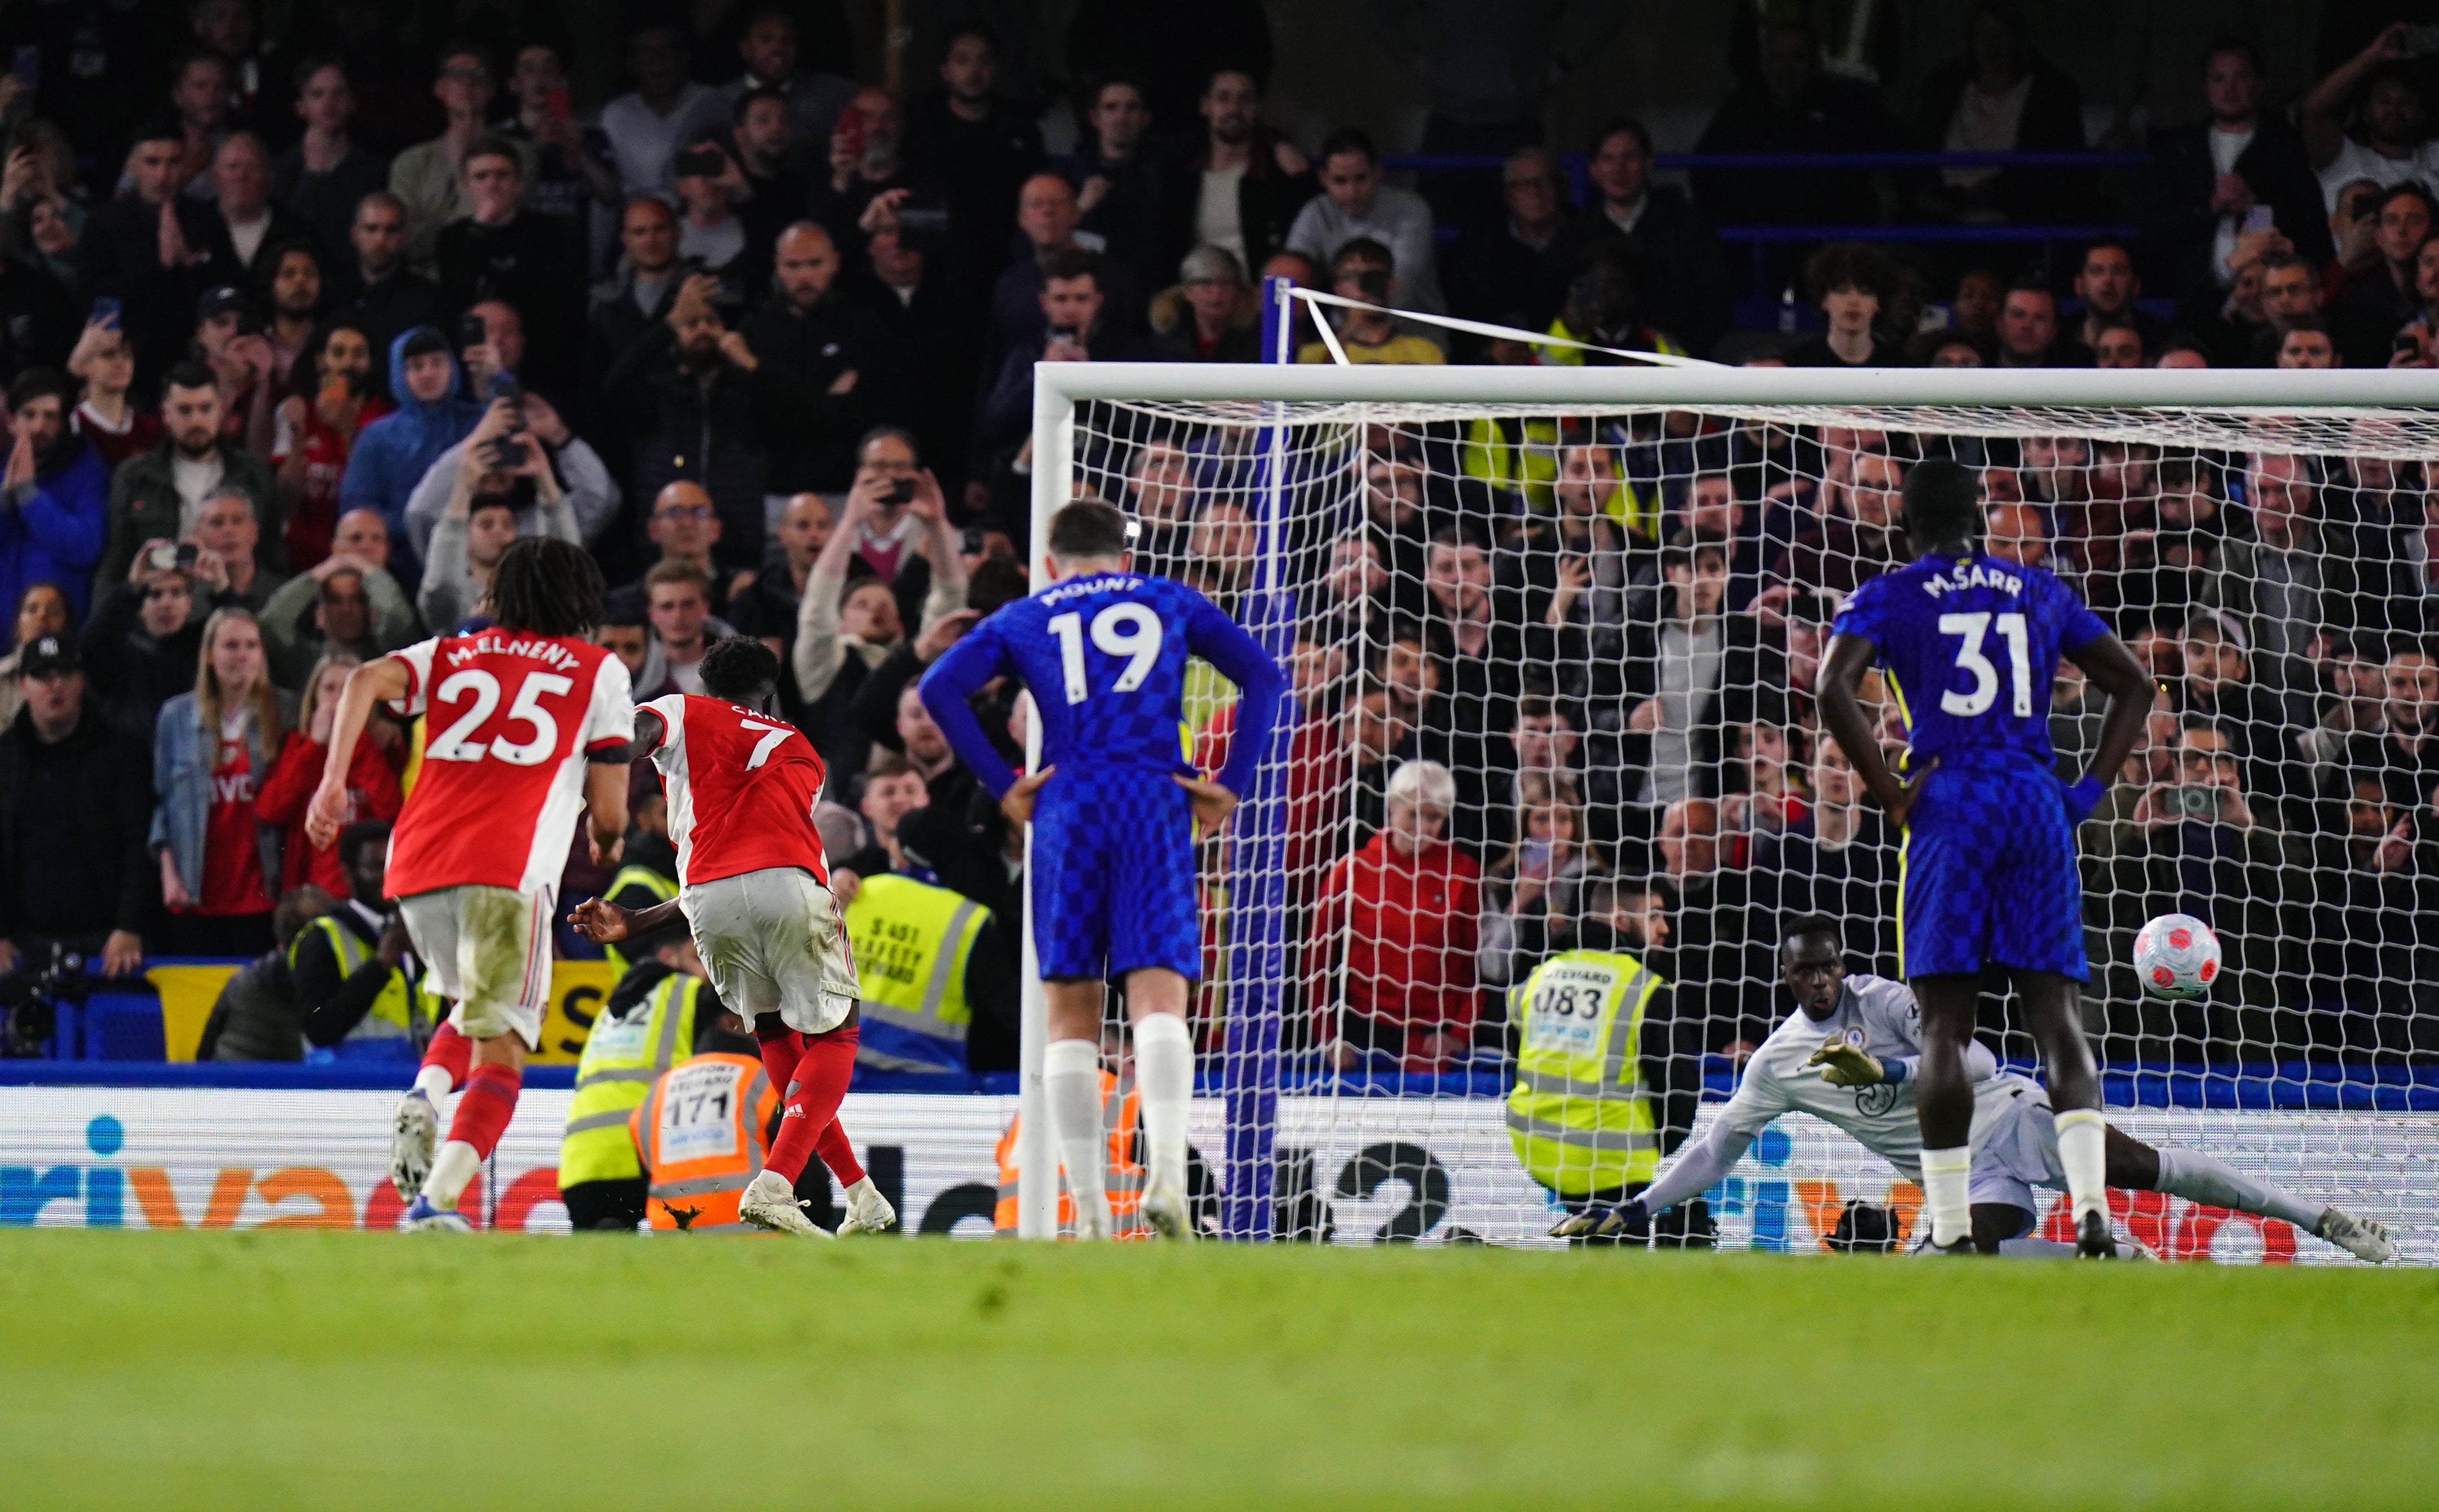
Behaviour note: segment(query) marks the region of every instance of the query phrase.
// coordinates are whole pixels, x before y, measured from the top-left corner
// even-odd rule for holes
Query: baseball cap
[[[223,285],[210,290],[202,296],[197,309],[197,322],[208,321],[221,313],[240,312],[246,308],[246,301],[242,293],[234,286]]]
[[[18,671],[22,678],[79,672],[81,668],[80,660],[74,642],[62,636],[47,634],[33,639],[26,644],[20,654]]]

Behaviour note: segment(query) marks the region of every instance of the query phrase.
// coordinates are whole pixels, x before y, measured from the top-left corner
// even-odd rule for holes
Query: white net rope
[[[1088,402],[1076,406],[1073,490],[1116,503],[1137,522],[1136,564],[1199,586],[1290,659],[1300,714],[1255,802],[1204,852],[1206,981],[1196,1009],[1206,1087],[1195,1142],[1225,1187],[1230,1161],[1274,1144],[1281,1235],[1526,1242],[1553,1221],[1554,1201],[1519,1165],[1502,1111],[1517,1041],[1506,994],[1552,952],[1613,940],[1672,984],[1642,1035],[1644,1083],[1671,1148],[1729,1092],[1741,1058],[1791,1006],[1774,968],[1780,920],[1816,911],[1840,919],[1854,968],[1896,976],[1897,847],[1819,723],[1810,693],[1827,627],[1844,595],[1904,557],[1896,491],[1914,459],[1947,455],[1983,470],[1991,549],[2060,572],[2164,684],[2143,745],[2080,839],[2092,983],[2083,1010],[2121,1126],[2147,1140],[2201,1147],[2251,1173],[2408,1228],[2407,1254],[2439,1259],[2439,1188],[2424,1161],[2438,1125],[2439,668],[2425,640],[2439,594],[2439,504],[2425,497],[2439,419],[2408,411],[1705,407]],[[1913,1189],[1853,1142],[1802,1116],[1783,1120],[1700,1214],[1726,1245],[1813,1249],[1855,1199],[1912,1213]],[[2284,1227],[2127,1193],[2121,1223],[2164,1253],[2323,1260],[2339,1253]],[[2135,930],[2170,911],[2205,918],[2224,940],[2227,970],[2206,999],[2174,1004],[2143,996],[2127,965]],[[2052,737],[2070,777],[2096,744],[2101,709],[2070,666],[2053,689]],[[1232,689],[1203,667],[1188,713],[1200,765],[1217,768],[1233,726]],[[1402,818],[1389,778],[1410,761],[1445,768],[1454,795],[1444,824]],[[2034,1049],[2004,984],[1990,984],[1980,1030],[2001,1059],[2030,1069]],[[1896,703],[1872,685],[1884,740],[1903,740]]]

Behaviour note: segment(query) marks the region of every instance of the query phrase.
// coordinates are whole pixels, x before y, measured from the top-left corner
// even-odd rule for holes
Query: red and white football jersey
[[[768,868],[803,868],[825,886],[829,882],[825,852],[812,818],[825,780],[825,765],[804,736],[785,720],[706,696],[673,694],[642,706],[664,719],[667,733],[651,758],[666,779],[669,833],[677,848],[681,882],[692,885]]]
[[[530,893],[556,884],[565,867],[573,830],[584,805],[586,752],[632,740],[633,709],[629,671],[614,654],[582,640],[488,629],[472,635],[436,637],[390,654],[411,670],[412,691],[394,705],[405,717],[426,716],[419,771],[394,829],[387,876],[387,891],[396,898],[464,884],[492,885]]]

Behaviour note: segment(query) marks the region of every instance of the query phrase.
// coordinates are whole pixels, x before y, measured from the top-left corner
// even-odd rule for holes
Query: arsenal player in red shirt
[[[650,756],[667,783],[669,835],[677,846],[681,889],[678,898],[634,914],[597,898],[579,905],[572,921],[592,938],[606,942],[658,929],[684,916],[723,1005],[753,1025],[772,1084],[787,1088],[781,1125],[765,1165],[740,1199],[739,1217],[763,1228],[807,1236],[823,1234],[801,1212],[792,1187],[814,1150],[846,1186],[847,1213],[839,1233],[881,1232],[896,1223],[896,1214],[863,1171],[837,1117],[860,1041],[860,988],[813,815],[824,784],[824,765],[805,737],[776,715],[778,661],[759,640],[739,636],[716,641],[699,663],[705,695],[671,694],[638,708],[632,756]]]

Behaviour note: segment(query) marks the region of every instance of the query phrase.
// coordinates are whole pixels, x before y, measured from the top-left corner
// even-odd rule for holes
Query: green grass
[[[313,1234],[103,1234],[68,1231],[0,1235],[0,1506],[451,1509],[943,1506],[1411,1507],[1422,1503],[1527,1506],[2405,1507],[2439,1502],[2439,1273],[1458,1251],[1019,1247],[877,1240],[859,1243]]]

